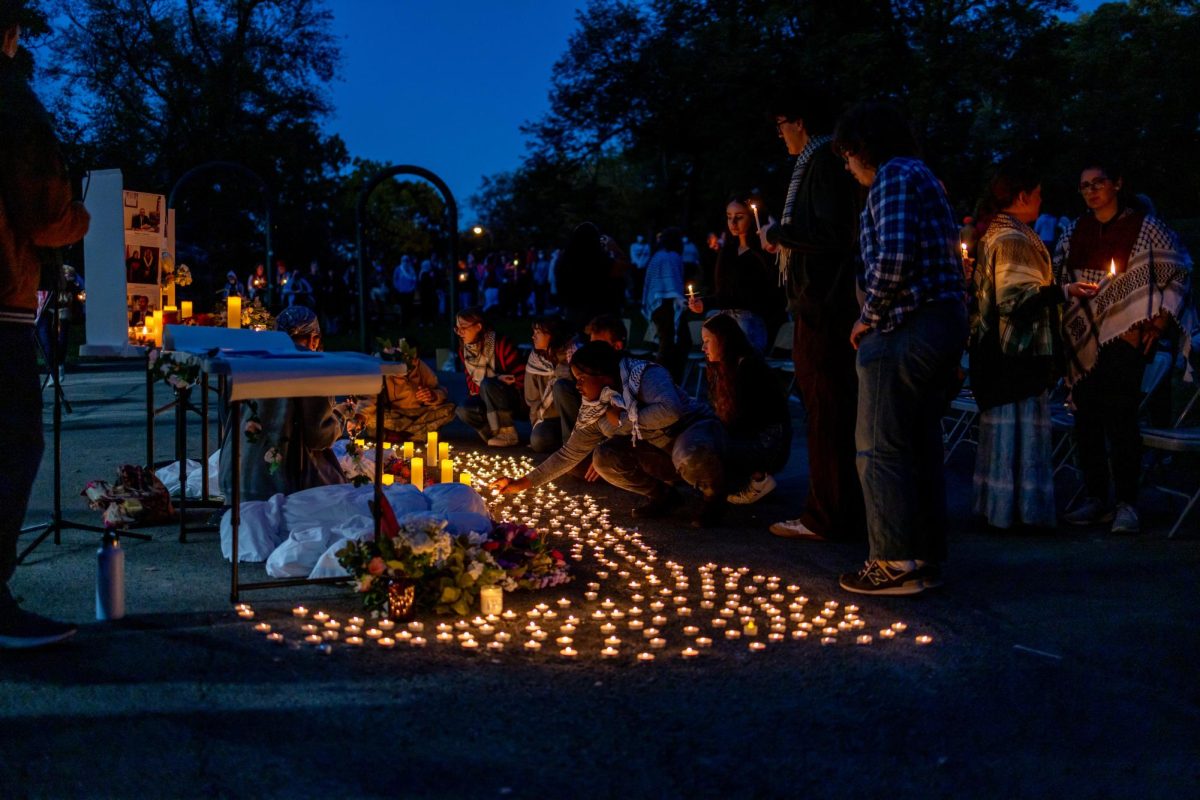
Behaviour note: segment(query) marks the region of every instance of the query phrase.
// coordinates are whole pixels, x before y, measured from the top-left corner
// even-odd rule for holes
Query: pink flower
[[[384,561],[381,557],[373,557],[367,566],[367,571],[372,575],[377,576],[383,574],[386,568]]]
[[[261,432],[262,428],[261,424],[255,420],[249,420],[245,426],[245,433],[248,435],[255,435]]]

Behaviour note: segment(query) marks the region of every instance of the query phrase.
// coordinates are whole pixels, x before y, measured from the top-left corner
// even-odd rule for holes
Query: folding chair
[[[1200,455],[1200,425],[1184,426],[1190,414],[1200,406],[1200,379],[1192,396],[1170,428],[1141,427],[1142,445],[1153,453],[1151,464],[1143,473],[1143,482],[1147,481],[1150,475],[1162,461],[1161,454],[1176,454],[1190,456]],[[1151,484],[1155,489],[1186,500],[1186,504],[1179,514],[1167,537],[1172,539],[1184,520],[1200,499],[1200,479],[1194,470],[1178,470],[1176,474],[1191,475],[1193,486],[1191,493],[1158,483]]]

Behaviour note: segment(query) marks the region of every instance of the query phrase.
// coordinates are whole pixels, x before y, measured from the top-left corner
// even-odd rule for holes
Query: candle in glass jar
[[[503,589],[499,586],[486,586],[481,588],[480,592],[481,612],[484,614],[501,615],[503,612]]]

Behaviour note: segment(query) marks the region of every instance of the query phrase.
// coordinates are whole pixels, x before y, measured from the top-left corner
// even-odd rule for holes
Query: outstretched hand
[[[514,494],[519,493],[531,488],[531,483],[528,478],[524,477],[514,479],[507,477],[500,477],[492,482],[488,488],[494,491],[498,491],[503,494]]]

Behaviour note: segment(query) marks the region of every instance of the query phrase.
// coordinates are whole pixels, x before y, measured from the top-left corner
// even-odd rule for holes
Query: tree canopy
[[[847,101],[888,98],[904,106],[923,142],[926,155],[962,209],[971,208],[992,163],[1014,154],[1036,161],[1045,172],[1049,211],[1074,215],[1081,207],[1070,190],[1084,160],[1099,152],[1127,163],[1131,184],[1151,195],[1166,214],[1194,215],[1200,212],[1200,73],[1195,46],[1200,29],[1195,1],[1141,0],[1108,4],[1072,20],[1068,0],[847,0],[837,3],[803,3],[784,0],[593,0],[578,17],[578,27],[554,70],[550,113],[528,125],[532,152],[518,170],[489,178],[474,200],[487,224],[516,238],[561,240],[576,222],[593,217],[624,238],[676,223],[695,233],[719,228],[725,200],[732,190],[762,189],[772,210],[780,207],[790,164],[765,113],[772,96],[801,80],[822,85]]]

